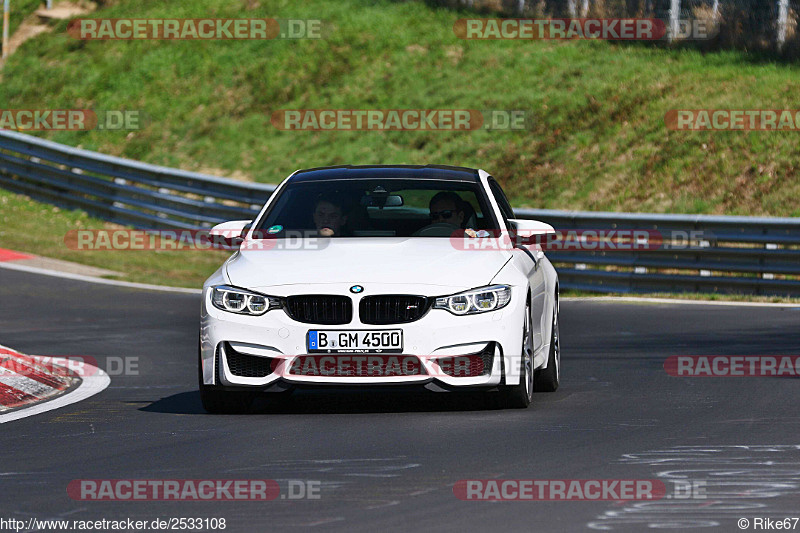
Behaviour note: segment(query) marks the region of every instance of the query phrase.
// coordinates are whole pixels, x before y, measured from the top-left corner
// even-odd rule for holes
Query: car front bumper
[[[281,309],[272,310],[261,316],[240,315],[220,310],[211,305],[211,287],[204,289],[201,316],[200,352],[201,376],[204,384],[236,389],[249,388],[263,390],[280,389],[288,385],[425,385],[432,390],[451,390],[464,387],[494,387],[502,383],[517,384],[519,377],[520,357],[526,290],[512,287],[512,297],[508,305],[499,310],[464,316],[456,316],[443,309],[431,309],[418,320],[409,323],[380,326],[360,323],[357,310],[361,295],[349,295],[349,284],[318,284],[301,287],[280,286],[258,291],[275,296],[288,296],[301,290],[307,294],[340,294],[352,297],[355,313],[350,324],[333,326],[303,323],[294,320]],[[335,359],[324,361],[311,372],[297,373],[308,362],[307,337],[309,330],[374,330],[401,329],[403,333],[403,353],[382,355],[383,360],[402,369],[411,368],[405,364],[417,360],[419,371],[410,376],[405,372],[373,372],[368,375],[344,375],[331,369],[341,369],[342,359],[353,365],[353,358],[369,358],[371,354],[313,354],[319,363],[324,355]],[[269,364],[269,374],[248,377],[236,364],[231,365],[233,356],[236,362],[247,360]],[[473,360],[481,353],[486,364],[480,374],[453,371],[453,360],[456,366],[468,360]],[[398,285],[381,291],[388,294],[420,294],[420,288]],[[455,292],[441,287],[423,287],[424,294],[439,295]]]

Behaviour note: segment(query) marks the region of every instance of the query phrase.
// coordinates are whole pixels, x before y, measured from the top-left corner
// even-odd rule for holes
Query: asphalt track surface
[[[214,416],[203,413],[196,390],[196,354],[199,296],[112,287],[0,269],[0,342],[28,354],[93,356],[102,366],[107,357],[138,358],[138,375],[113,376],[109,389],[80,403],[0,426],[0,518],[148,520],[176,517],[226,518],[227,531],[325,530],[344,531],[589,531],[593,529],[640,531],[655,527],[671,530],[738,531],[737,518],[800,516],[800,418],[797,407],[799,380],[792,378],[680,378],[668,376],[662,366],[668,355],[795,355],[800,353],[800,308],[610,303],[580,301],[562,302],[563,379],[557,393],[537,393],[529,410],[488,410],[480,399],[430,393],[421,395],[380,392],[302,392],[277,405],[261,401],[251,415]],[[320,499],[259,502],[91,502],[70,500],[65,487],[73,479],[261,479],[314,481],[320,483]],[[485,479],[662,479],[670,492],[673,479],[699,481],[707,497],[639,503],[606,501],[502,502],[460,501],[451,489],[458,480]]]

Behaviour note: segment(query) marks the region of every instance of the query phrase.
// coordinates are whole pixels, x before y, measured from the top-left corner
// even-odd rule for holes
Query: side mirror
[[[225,247],[232,248],[238,247],[242,242],[252,224],[251,220],[238,220],[234,221],[230,221],[219,224],[211,228],[209,235],[210,240],[216,245],[221,245]]]
[[[554,228],[550,225],[540,221],[525,219],[508,219],[517,242],[518,244],[540,244],[546,242],[548,235],[553,235],[556,233]]]

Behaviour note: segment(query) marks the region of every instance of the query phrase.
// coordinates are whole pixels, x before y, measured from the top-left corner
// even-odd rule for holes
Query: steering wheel
[[[428,237],[449,237],[458,231],[463,232],[463,229],[456,225],[445,222],[437,222],[424,227],[414,233],[413,236]]]

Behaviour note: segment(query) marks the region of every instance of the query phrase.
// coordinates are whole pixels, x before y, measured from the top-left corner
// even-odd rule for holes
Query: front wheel
[[[554,308],[550,347],[547,368],[535,372],[534,387],[537,392],[553,392],[557,390],[560,382],[560,359],[561,353],[560,349],[558,305],[556,304]]]
[[[203,385],[200,389],[200,396],[203,407],[208,413],[215,414],[238,414],[247,413],[250,409],[253,399],[252,393],[244,392],[234,392],[218,390],[210,390],[209,386]]]
[[[211,414],[235,414],[248,412],[255,396],[254,394],[249,392],[227,391],[218,386],[204,384],[203,380],[202,365],[202,359],[200,359],[198,376],[199,382],[199,391],[202,404],[204,409]],[[215,360],[215,379],[219,384],[219,377],[217,370],[216,358]]]
[[[534,384],[533,381],[533,336],[531,328],[531,311],[530,302],[527,302],[525,311],[520,362],[520,378],[518,384],[504,387],[501,391],[504,406],[508,408],[527,408],[532,402]]]

